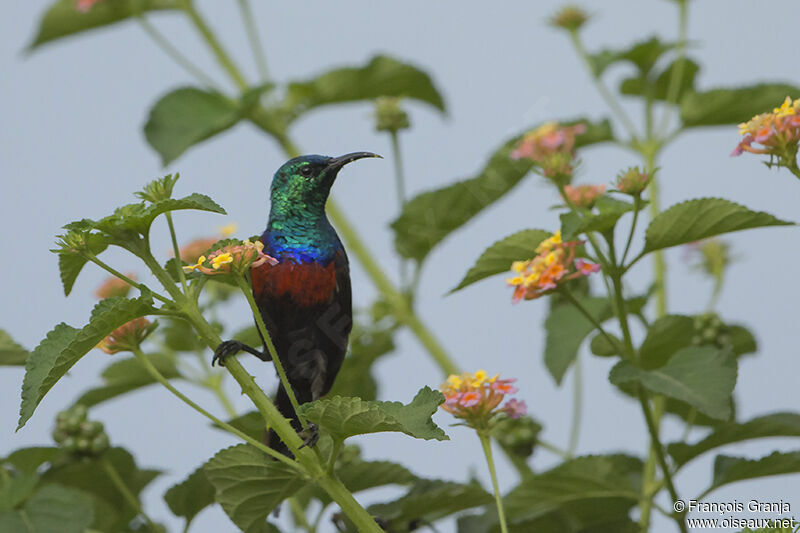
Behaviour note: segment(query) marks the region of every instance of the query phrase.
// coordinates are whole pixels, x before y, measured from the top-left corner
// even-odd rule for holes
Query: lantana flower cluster
[[[620,192],[634,196],[641,194],[646,188],[650,181],[651,175],[643,171],[638,167],[631,167],[621,172],[617,177],[615,185],[616,189]]]
[[[124,351],[131,351],[138,350],[143,341],[153,332],[158,323],[150,322],[147,318],[139,317],[128,322],[117,328],[101,341],[97,344],[97,348],[108,354],[113,354]]]
[[[510,154],[512,159],[529,159],[537,163],[541,168],[544,175],[549,178],[556,178],[562,176],[571,176],[573,170],[575,155],[575,144],[576,136],[586,132],[586,124],[577,124],[570,126],[562,126],[555,122],[549,122],[532,131],[525,134],[517,146]]]
[[[202,255],[198,258],[196,264],[182,267],[187,272],[198,271],[207,275],[212,275],[234,273],[243,274],[249,270],[267,263],[275,265],[278,261],[263,252],[264,245],[261,241],[252,242],[247,239],[236,245],[229,245],[213,252],[207,257]]]
[[[564,186],[564,191],[566,195],[566,199],[573,205],[579,208],[589,209],[594,206],[597,199],[605,193],[606,185],[598,184],[596,185],[581,185],[577,186],[567,185]]]
[[[512,385],[516,379],[499,379],[499,373],[491,378],[484,369],[473,373],[463,373],[459,375],[450,375],[445,382],[440,385],[440,391],[445,395],[445,401],[441,408],[462,420],[471,427],[483,430],[496,415],[503,413],[512,418],[518,418],[526,414],[527,407],[524,401],[513,399],[505,401],[506,397],[516,393],[518,389]]]
[[[129,283],[117,277],[113,276],[110,277],[98,287],[95,293],[98,299],[103,299],[113,297],[126,297],[129,293],[132,287]],[[135,273],[129,272],[124,275],[131,280],[136,281],[137,277]]]
[[[200,256],[205,254],[206,251],[222,238],[227,238],[234,234],[238,228],[237,223],[230,223],[218,228],[219,237],[205,237],[196,239],[188,243],[180,248],[179,252],[181,260],[190,263],[195,263]]]
[[[589,262],[581,258],[576,258],[576,247],[582,243],[578,241],[562,242],[560,230],[549,238],[540,243],[536,250],[536,257],[530,260],[520,261],[515,261],[512,265],[513,276],[506,280],[509,286],[514,287],[512,302],[516,303],[524,299],[528,300],[535,299],[553,290],[567,281],[595,273],[600,270],[600,265]]]
[[[739,124],[739,133],[744,136],[731,155],[736,157],[745,151],[756,154],[765,154],[778,157],[788,164],[794,164],[800,140],[800,99],[792,100],[788,95],[781,106],[773,109],[773,113],[761,113],[745,123]],[[761,147],[754,147],[754,143],[761,145]]]

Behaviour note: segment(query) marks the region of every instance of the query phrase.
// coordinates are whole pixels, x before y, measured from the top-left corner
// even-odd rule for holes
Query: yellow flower
[[[198,257],[197,262],[195,265],[191,265],[183,266],[183,270],[188,273],[198,269],[202,267],[203,264],[206,260],[206,256],[202,255]]]
[[[787,96],[781,106],[777,108],[774,108],[773,112],[778,118],[782,117],[796,114],[795,113],[795,106],[791,98]]]
[[[218,228],[218,232],[222,237],[227,237],[233,234],[237,231],[238,227],[237,223],[230,223],[225,225]]]
[[[453,374],[447,377],[446,384],[447,386],[453,389],[458,389],[463,385],[463,381],[461,377],[457,375]]]
[[[233,262],[233,256],[230,252],[226,252],[216,256],[212,258],[211,263],[212,261],[212,266],[216,271],[223,265],[228,264]]]

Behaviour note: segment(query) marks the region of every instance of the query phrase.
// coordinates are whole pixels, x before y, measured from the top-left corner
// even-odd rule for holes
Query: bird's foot
[[[239,341],[233,340],[228,340],[219,344],[214,353],[211,364],[213,366],[218,363],[222,367],[226,358],[235,354],[243,350],[245,345]]]
[[[319,439],[319,429],[317,425],[313,423],[308,423],[307,428],[298,434],[303,438],[303,443],[299,448],[307,447],[311,448],[315,446]]]

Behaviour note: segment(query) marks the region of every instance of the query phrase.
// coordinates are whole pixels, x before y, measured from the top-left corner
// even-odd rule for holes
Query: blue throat
[[[304,263],[315,262],[327,265],[343,247],[334,229],[323,212],[319,217],[280,217],[271,213],[266,229],[261,238],[265,246],[264,252],[282,261],[291,260],[297,263]]]

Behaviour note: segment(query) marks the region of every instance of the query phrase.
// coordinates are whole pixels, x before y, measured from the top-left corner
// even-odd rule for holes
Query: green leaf
[[[739,356],[756,352],[758,348],[756,338],[748,329],[743,326],[737,325],[732,325],[728,327],[726,332],[730,339],[732,352],[733,351],[734,355]]]
[[[633,76],[622,81],[620,88],[620,93],[628,95],[645,97],[649,94],[652,98],[666,101],[671,84],[672,77],[677,74],[678,67],[682,64],[680,83],[677,89],[675,102],[681,102],[684,96],[693,91],[694,83],[696,76],[699,71],[699,65],[689,58],[674,60],[654,81],[640,76]]]
[[[625,385],[637,383],[655,393],[664,395],[688,403],[702,413],[716,419],[729,419],[731,415],[731,396],[735,386],[737,375],[737,367],[735,357],[712,346],[684,348],[676,352],[663,367],[652,370],[643,370],[626,361],[619,362],[611,371],[609,379],[614,385]]]
[[[614,343],[610,342],[606,335],[598,333],[590,340],[590,351],[595,355],[602,357],[610,357],[620,355],[618,347],[623,345],[622,341],[616,336],[612,334],[607,334],[616,342]]]
[[[646,371],[664,366],[673,354],[679,350],[690,346],[695,332],[693,317],[681,315],[668,315],[658,319],[651,325],[639,350],[641,365]]]
[[[457,286],[449,292],[452,293],[483,279],[500,273],[509,271],[512,263],[517,260],[525,260],[534,256],[536,247],[544,240],[551,236],[551,232],[538,229],[529,229],[517,232],[501,240],[497,241],[484,251]]]
[[[6,331],[0,329],[0,366],[17,366],[24,365],[27,357],[29,353],[23,347],[16,343]]]
[[[67,249],[61,249],[54,252],[59,255],[58,260],[59,271],[65,295],[69,296],[76,280],[81,271],[88,261],[85,257],[78,253]],[[103,252],[111,242],[106,236],[94,233],[86,233],[85,237],[87,245],[89,251],[96,256]]]
[[[89,390],[84,393],[76,400],[74,404],[82,404],[89,407],[152,384],[157,383],[148,372],[135,357],[117,360],[107,367],[102,373],[103,385]],[[150,361],[167,380],[182,377],[175,363],[174,357],[158,353],[147,355]]]
[[[364,100],[372,100],[381,96],[393,96],[409,98],[429,104],[442,112],[445,112],[445,105],[441,95],[426,72],[416,67],[389,57],[380,55],[372,58],[366,66],[339,68],[320,75],[308,81],[289,83],[284,105],[293,119],[312,109],[325,105]]]
[[[0,512],[0,531],[19,533],[84,533],[93,521],[93,510],[91,498],[80,491],[52,484],[43,487],[31,497],[20,511]]]
[[[393,485],[408,486],[420,479],[402,465],[386,461],[366,461],[357,457],[345,461],[337,460],[335,473],[339,479],[352,494],[378,487]],[[308,487],[313,489],[312,495],[325,505],[332,502],[327,493],[317,487]]]
[[[676,442],[668,445],[667,449],[679,468],[683,465],[702,454],[712,449],[729,444],[755,439],[773,437],[800,437],[800,414],[787,412],[781,412],[755,418],[749,421],[741,423],[730,422],[715,428],[713,432],[699,442],[691,445],[683,442]]]
[[[395,247],[403,257],[422,261],[432,249],[448,235],[459,228],[510,191],[535,166],[531,160],[513,160],[510,156],[523,134],[513,137],[497,149],[484,167],[475,177],[435,190],[422,193],[406,203],[398,219],[391,224],[395,232]],[[582,119],[563,123],[566,125],[580,123],[586,124],[586,132],[576,138],[576,147],[614,140],[610,124],[607,120],[595,123]]]
[[[606,49],[594,54],[589,54],[588,59],[593,71],[597,76],[601,76],[609,66],[622,62],[629,62],[636,66],[641,76],[646,76],[665,52],[675,48],[676,43],[664,43],[654,36],[645,41],[636,42],[627,49],[615,50]]]
[[[71,327],[63,323],[56,326],[30,355],[26,362],[26,371],[22,388],[22,399],[18,429],[25,425],[45,395],[66,372],[106,336],[118,327],[135,318],[152,314],[157,311],[152,305],[152,299],[144,297],[133,299],[116,297],[103,300],[95,306],[89,323],[80,330]]]
[[[202,468],[209,482],[214,486],[217,500],[231,520],[246,533],[262,533],[268,515],[285,499],[291,496],[307,483],[295,469],[275,460],[250,445],[242,444],[221,450]]]
[[[703,198],[690,200],[674,205],[654,218],[646,230],[645,253],[700,240],[717,235],[753,228],[769,226],[794,225],[794,223],[781,220],[767,213],[753,211],[741,205],[719,198]]]
[[[505,507],[509,517],[516,521],[537,518],[557,510],[582,510],[584,514],[594,514],[593,521],[626,518],[629,510],[639,501],[640,493],[642,463],[640,459],[624,455],[606,455],[581,457],[569,460],[546,472],[526,478],[504,498]]]
[[[60,448],[52,447],[33,447],[27,448],[17,449],[4,459],[0,460],[0,463],[12,465],[17,470],[29,473],[35,473],[42,464],[52,461],[61,454]]]
[[[388,531],[410,531],[408,525],[412,523],[432,523],[437,520],[455,513],[478,506],[493,502],[493,497],[477,484],[462,484],[438,480],[426,480],[422,479],[417,481],[405,495],[394,501],[387,503],[371,505],[368,509],[370,513],[388,523]]]
[[[265,427],[265,420],[259,411],[255,410],[233,418],[227,421],[228,424],[241,431],[254,439],[259,441],[263,439]],[[212,427],[226,431],[228,431],[216,425],[212,423]]]
[[[123,21],[144,12],[160,10],[178,9],[180,5],[179,0],[119,0],[99,2],[86,12],[82,12],[77,9],[75,0],[57,0],[51,4],[40,21],[37,35],[29,46],[30,51],[45,43],[82,32]]]
[[[796,98],[800,93],[800,87],[792,85],[779,83],[767,83],[747,87],[718,89],[688,94],[681,103],[681,119],[684,127],[713,126],[720,125],[737,124],[748,120],[755,115],[771,111],[782,103],[787,95]]]
[[[300,406],[301,413],[307,420],[316,424],[337,440],[343,440],[352,436],[380,432],[401,432],[413,437],[428,440],[449,440],[448,436],[430,418],[437,410],[439,405],[444,402],[444,396],[439,392],[424,386],[417,394],[410,404],[404,405],[399,402],[367,401],[357,398],[339,396],[317,400]]]
[[[182,482],[172,486],[164,495],[164,499],[174,515],[186,518],[185,530],[198,513],[215,502],[215,488],[208,480],[202,466],[193,472]]]
[[[727,484],[745,480],[800,472],[800,451],[783,453],[775,452],[762,458],[753,460],[742,457],[736,457],[721,455],[716,457],[714,465],[714,472],[712,485],[703,493],[705,495]]]
[[[152,108],[144,130],[147,141],[161,156],[163,165],[167,165],[192,146],[234,126],[242,116],[239,105],[222,94],[190,87],[184,87],[172,91],[161,98]]]
[[[613,229],[621,216],[626,212],[633,209],[633,205],[626,202],[619,202],[619,204],[613,207],[595,214],[587,211],[580,215],[574,212],[564,213],[560,215],[562,238],[565,240],[575,240],[581,234],[589,232],[596,232],[605,233]]]
[[[567,370],[576,358],[579,349],[584,340],[596,327],[576,308],[568,303],[552,306],[544,325],[546,333],[545,348],[545,365],[557,384],[560,384]],[[611,317],[612,311],[609,302],[606,298],[595,297],[579,299],[584,307],[597,321],[601,323]]]

